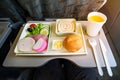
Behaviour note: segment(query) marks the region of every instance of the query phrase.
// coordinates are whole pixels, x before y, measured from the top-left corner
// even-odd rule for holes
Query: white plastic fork
[[[95,59],[98,71],[98,73],[101,75],[99,76],[103,76],[103,71],[101,66],[99,62],[98,56],[96,50],[97,43],[95,39],[91,38],[89,39],[88,40],[90,44],[93,49]]]

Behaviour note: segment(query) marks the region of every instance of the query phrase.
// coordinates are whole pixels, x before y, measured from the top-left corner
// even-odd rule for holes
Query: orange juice
[[[91,16],[89,18],[94,21],[97,22],[104,22],[104,19],[102,17],[95,15]]]

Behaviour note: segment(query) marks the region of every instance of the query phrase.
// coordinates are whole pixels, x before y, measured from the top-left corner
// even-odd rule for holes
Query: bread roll
[[[63,46],[70,52],[74,52],[80,50],[82,48],[83,44],[83,42],[79,35],[74,34],[70,34],[72,35],[69,35],[65,38],[63,42]]]

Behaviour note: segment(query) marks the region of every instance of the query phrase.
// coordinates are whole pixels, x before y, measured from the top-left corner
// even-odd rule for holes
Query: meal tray
[[[26,23],[26,25],[25,25],[23,30],[19,38],[19,40],[23,38],[24,38],[27,33],[26,34],[26,29],[27,29],[29,24],[34,23],[38,24],[37,23],[49,24],[50,26],[50,32],[48,42],[48,46],[46,50],[46,51],[40,53],[36,52],[32,51],[34,52],[29,52],[25,53],[27,52],[22,52],[18,51],[17,47],[17,43],[14,50],[14,52],[16,55],[17,56],[56,56],[71,55],[83,55],[87,54],[86,44],[82,28],[81,23],[76,23],[76,31],[77,29],[76,34],[80,35],[80,37],[81,37],[83,42],[83,46],[79,51],[75,52],[68,52],[63,46],[60,50],[56,50],[52,49],[52,46],[53,40],[65,40],[63,39],[67,36],[65,35],[61,36],[56,34],[55,31],[56,27],[55,29],[56,25],[56,22],[34,22],[36,21],[31,22]]]

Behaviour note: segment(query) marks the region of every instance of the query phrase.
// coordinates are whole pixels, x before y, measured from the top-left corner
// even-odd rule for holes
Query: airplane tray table
[[[14,41],[13,45],[10,50],[3,63],[3,66],[8,67],[36,67],[41,66],[51,60],[59,58],[65,59],[69,60],[73,62],[79,66],[84,67],[96,67],[96,64],[94,58],[92,49],[89,44],[87,39],[90,38],[86,33],[85,31],[85,27],[87,23],[87,21],[76,21],[79,23],[80,22],[82,25],[85,38],[87,50],[87,54],[85,55],[67,55],[63,56],[65,55],[61,56],[16,56],[14,52],[14,49],[18,40],[23,29],[23,26],[21,29],[18,34],[18,36],[17,36],[15,41]],[[113,54],[110,47],[105,35],[103,30],[102,28],[98,36],[94,37],[96,39],[97,43],[100,43],[98,42],[98,38],[101,38],[106,46],[107,50],[107,54],[108,60],[110,64],[111,67],[116,67],[117,65]],[[98,44],[97,47],[98,54],[100,59],[100,63],[102,67],[105,67],[105,65],[101,50],[100,49],[100,45]]]

